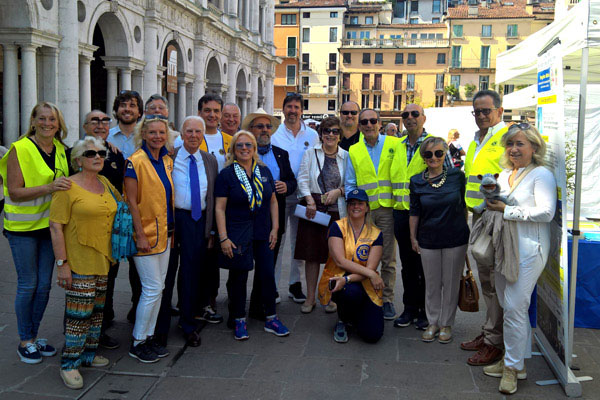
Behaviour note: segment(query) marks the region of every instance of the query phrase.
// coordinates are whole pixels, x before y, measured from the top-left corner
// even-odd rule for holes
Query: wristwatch
[[[67,259],[61,260],[63,259],[60,259],[56,260],[56,265],[59,266],[59,267],[64,265],[67,261]]]
[[[344,275],[345,282],[346,284],[351,283],[351,281],[348,275],[346,275],[345,277]]]

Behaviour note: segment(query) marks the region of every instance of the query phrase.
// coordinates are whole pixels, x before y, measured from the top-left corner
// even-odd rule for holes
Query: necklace
[[[46,149],[44,149],[40,143],[36,140],[35,136],[31,136],[31,137],[34,142],[38,147],[40,149],[48,156],[50,157],[54,147],[52,143],[52,146],[50,152],[46,151]]]
[[[363,221],[363,223],[359,231],[357,236],[356,228],[355,228],[350,220],[348,220],[348,222],[350,225],[352,229],[354,237],[355,242],[356,244],[356,242],[360,236],[365,225],[365,221]]]
[[[431,179],[429,177],[429,170],[424,171],[424,179],[428,182],[430,186],[434,188],[438,188],[444,185],[445,182],[447,177],[447,170],[444,166],[440,181],[437,183],[432,183],[434,179],[438,177],[435,177]]]

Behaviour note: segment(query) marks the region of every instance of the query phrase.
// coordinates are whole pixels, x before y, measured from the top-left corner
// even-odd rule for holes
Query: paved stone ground
[[[202,334],[202,347],[186,348],[173,320],[169,350],[171,355],[157,363],[149,365],[141,364],[127,355],[132,326],[125,318],[129,305],[129,288],[126,262],[120,269],[115,296],[116,320],[109,333],[121,340],[121,347],[113,351],[102,349],[98,352],[111,360],[110,366],[102,369],[82,369],[85,385],[84,390],[74,391],[64,386],[59,376],[59,356],[47,358],[39,365],[27,365],[19,361],[15,352],[18,341],[14,303],[16,275],[7,241],[0,237],[0,346],[7,351],[0,353],[0,399],[47,399],[70,398],[93,399],[334,399],[497,399],[505,397],[497,392],[499,380],[483,375],[481,367],[469,367],[465,361],[470,353],[460,350],[458,343],[477,335],[484,317],[484,311],[474,314],[458,312],[454,328],[455,340],[451,344],[425,343],[420,340],[421,332],[411,327],[399,329],[386,322],[384,338],[375,345],[366,344],[351,335],[348,344],[336,344],[332,339],[331,330],[336,321],[335,315],[326,314],[321,307],[309,315],[301,315],[299,306],[286,298],[288,292],[282,291],[283,301],[278,307],[279,316],[292,331],[288,338],[278,338],[263,331],[261,322],[249,320],[250,340],[237,343],[224,324],[206,327]],[[575,374],[595,376],[595,381],[583,383],[584,399],[600,399],[600,330],[576,329],[574,350],[578,354],[577,365],[582,369]],[[529,380],[519,382],[519,390],[513,399],[564,399],[564,393],[559,385],[542,387],[535,385],[536,380],[553,379],[553,374],[541,356],[527,361]],[[64,309],[64,291],[55,285],[39,332],[58,348],[63,344],[62,321]],[[227,273],[222,271],[222,281],[218,304],[220,310],[226,310],[225,280]],[[396,306],[401,309],[401,282],[398,278]]]

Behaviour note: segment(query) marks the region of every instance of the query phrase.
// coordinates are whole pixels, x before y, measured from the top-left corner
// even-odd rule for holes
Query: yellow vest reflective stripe
[[[369,202],[371,210],[381,207],[393,207],[392,189],[390,175],[390,169],[396,147],[397,138],[388,136],[382,136],[379,140],[385,140],[381,153],[377,173],[374,166],[363,139],[350,147],[349,154],[355,173],[357,181],[357,187],[366,191],[369,198]]]
[[[343,237],[344,245],[345,258],[366,267],[372,243],[376,240],[380,233],[379,229],[372,225],[370,229],[364,228],[356,242],[354,240],[354,234],[349,226],[347,216],[335,222],[339,227]],[[331,293],[328,288],[328,282],[330,278],[344,276],[346,271],[337,266],[331,256],[329,256],[322,274],[318,287],[318,294],[321,304],[325,305],[329,303],[331,298]],[[366,292],[373,303],[381,307],[383,303],[381,290],[375,290],[372,285],[370,279],[365,279],[361,282]]]
[[[466,182],[465,200],[467,207],[472,208],[482,203],[484,197],[479,190],[480,184],[480,179],[476,176],[488,173],[494,174],[501,172],[502,168],[499,164],[500,159],[505,150],[501,145],[501,138],[507,131],[509,127],[504,127],[494,134],[482,147],[474,161],[475,152],[477,145],[475,141],[471,142],[466,156],[464,168],[467,184]]]
[[[410,196],[409,185],[411,177],[425,170],[426,166],[418,148],[407,167],[407,146],[401,138],[392,167],[392,184],[394,199],[394,209],[403,210],[408,210],[410,206]],[[434,135],[427,135],[426,138],[433,136]]]
[[[49,227],[49,212],[52,195],[48,194],[29,201],[13,201],[8,194],[7,181],[7,164],[10,151],[16,151],[19,164],[23,177],[25,187],[35,187],[45,185],[62,176],[68,176],[68,162],[65,151],[65,147],[56,139],[52,140],[55,147],[55,171],[51,170],[45,162],[36,146],[27,136],[11,144],[11,149],[0,161],[0,174],[3,180],[3,192],[5,197],[4,218],[4,228],[9,231],[26,232],[37,230]]]

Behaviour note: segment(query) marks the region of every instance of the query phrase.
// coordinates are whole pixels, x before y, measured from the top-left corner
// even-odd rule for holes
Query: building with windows
[[[441,23],[447,8],[447,0],[392,0],[391,2],[393,6],[393,18],[392,23],[397,24],[411,24],[434,23]]]
[[[283,62],[275,66],[274,95],[274,115],[281,117],[283,100],[287,93],[292,92],[298,92],[299,50],[300,26],[299,9],[291,4],[284,5],[275,5],[275,16],[274,37],[275,53]]]
[[[82,117],[93,108],[105,110],[111,115],[113,100],[120,90],[136,90],[146,99],[156,92],[167,95],[170,105],[170,119],[177,127],[187,115],[196,114],[197,100],[207,92],[221,94],[227,102],[236,102],[245,114],[263,106],[268,112],[273,110],[273,84],[277,59],[273,42],[274,0],[78,0],[0,0],[0,54],[2,78],[2,118],[3,144],[8,145],[28,129],[31,110],[36,103],[43,100],[56,103],[64,114],[69,132],[68,144],[79,138]],[[168,61],[175,85],[168,92],[166,86]],[[174,47],[176,56],[167,61],[167,52]]]
[[[513,47],[535,32],[552,22],[554,18],[554,3],[543,3],[533,0],[513,0],[501,3],[496,1],[480,2],[471,0],[467,3],[450,4],[446,20],[449,30],[451,48],[448,68],[449,84],[460,90],[454,100],[454,104],[468,104],[476,91],[490,88],[505,93],[511,93],[515,88],[511,85],[499,88],[494,83],[495,70],[496,66],[495,61],[498,54]]]

